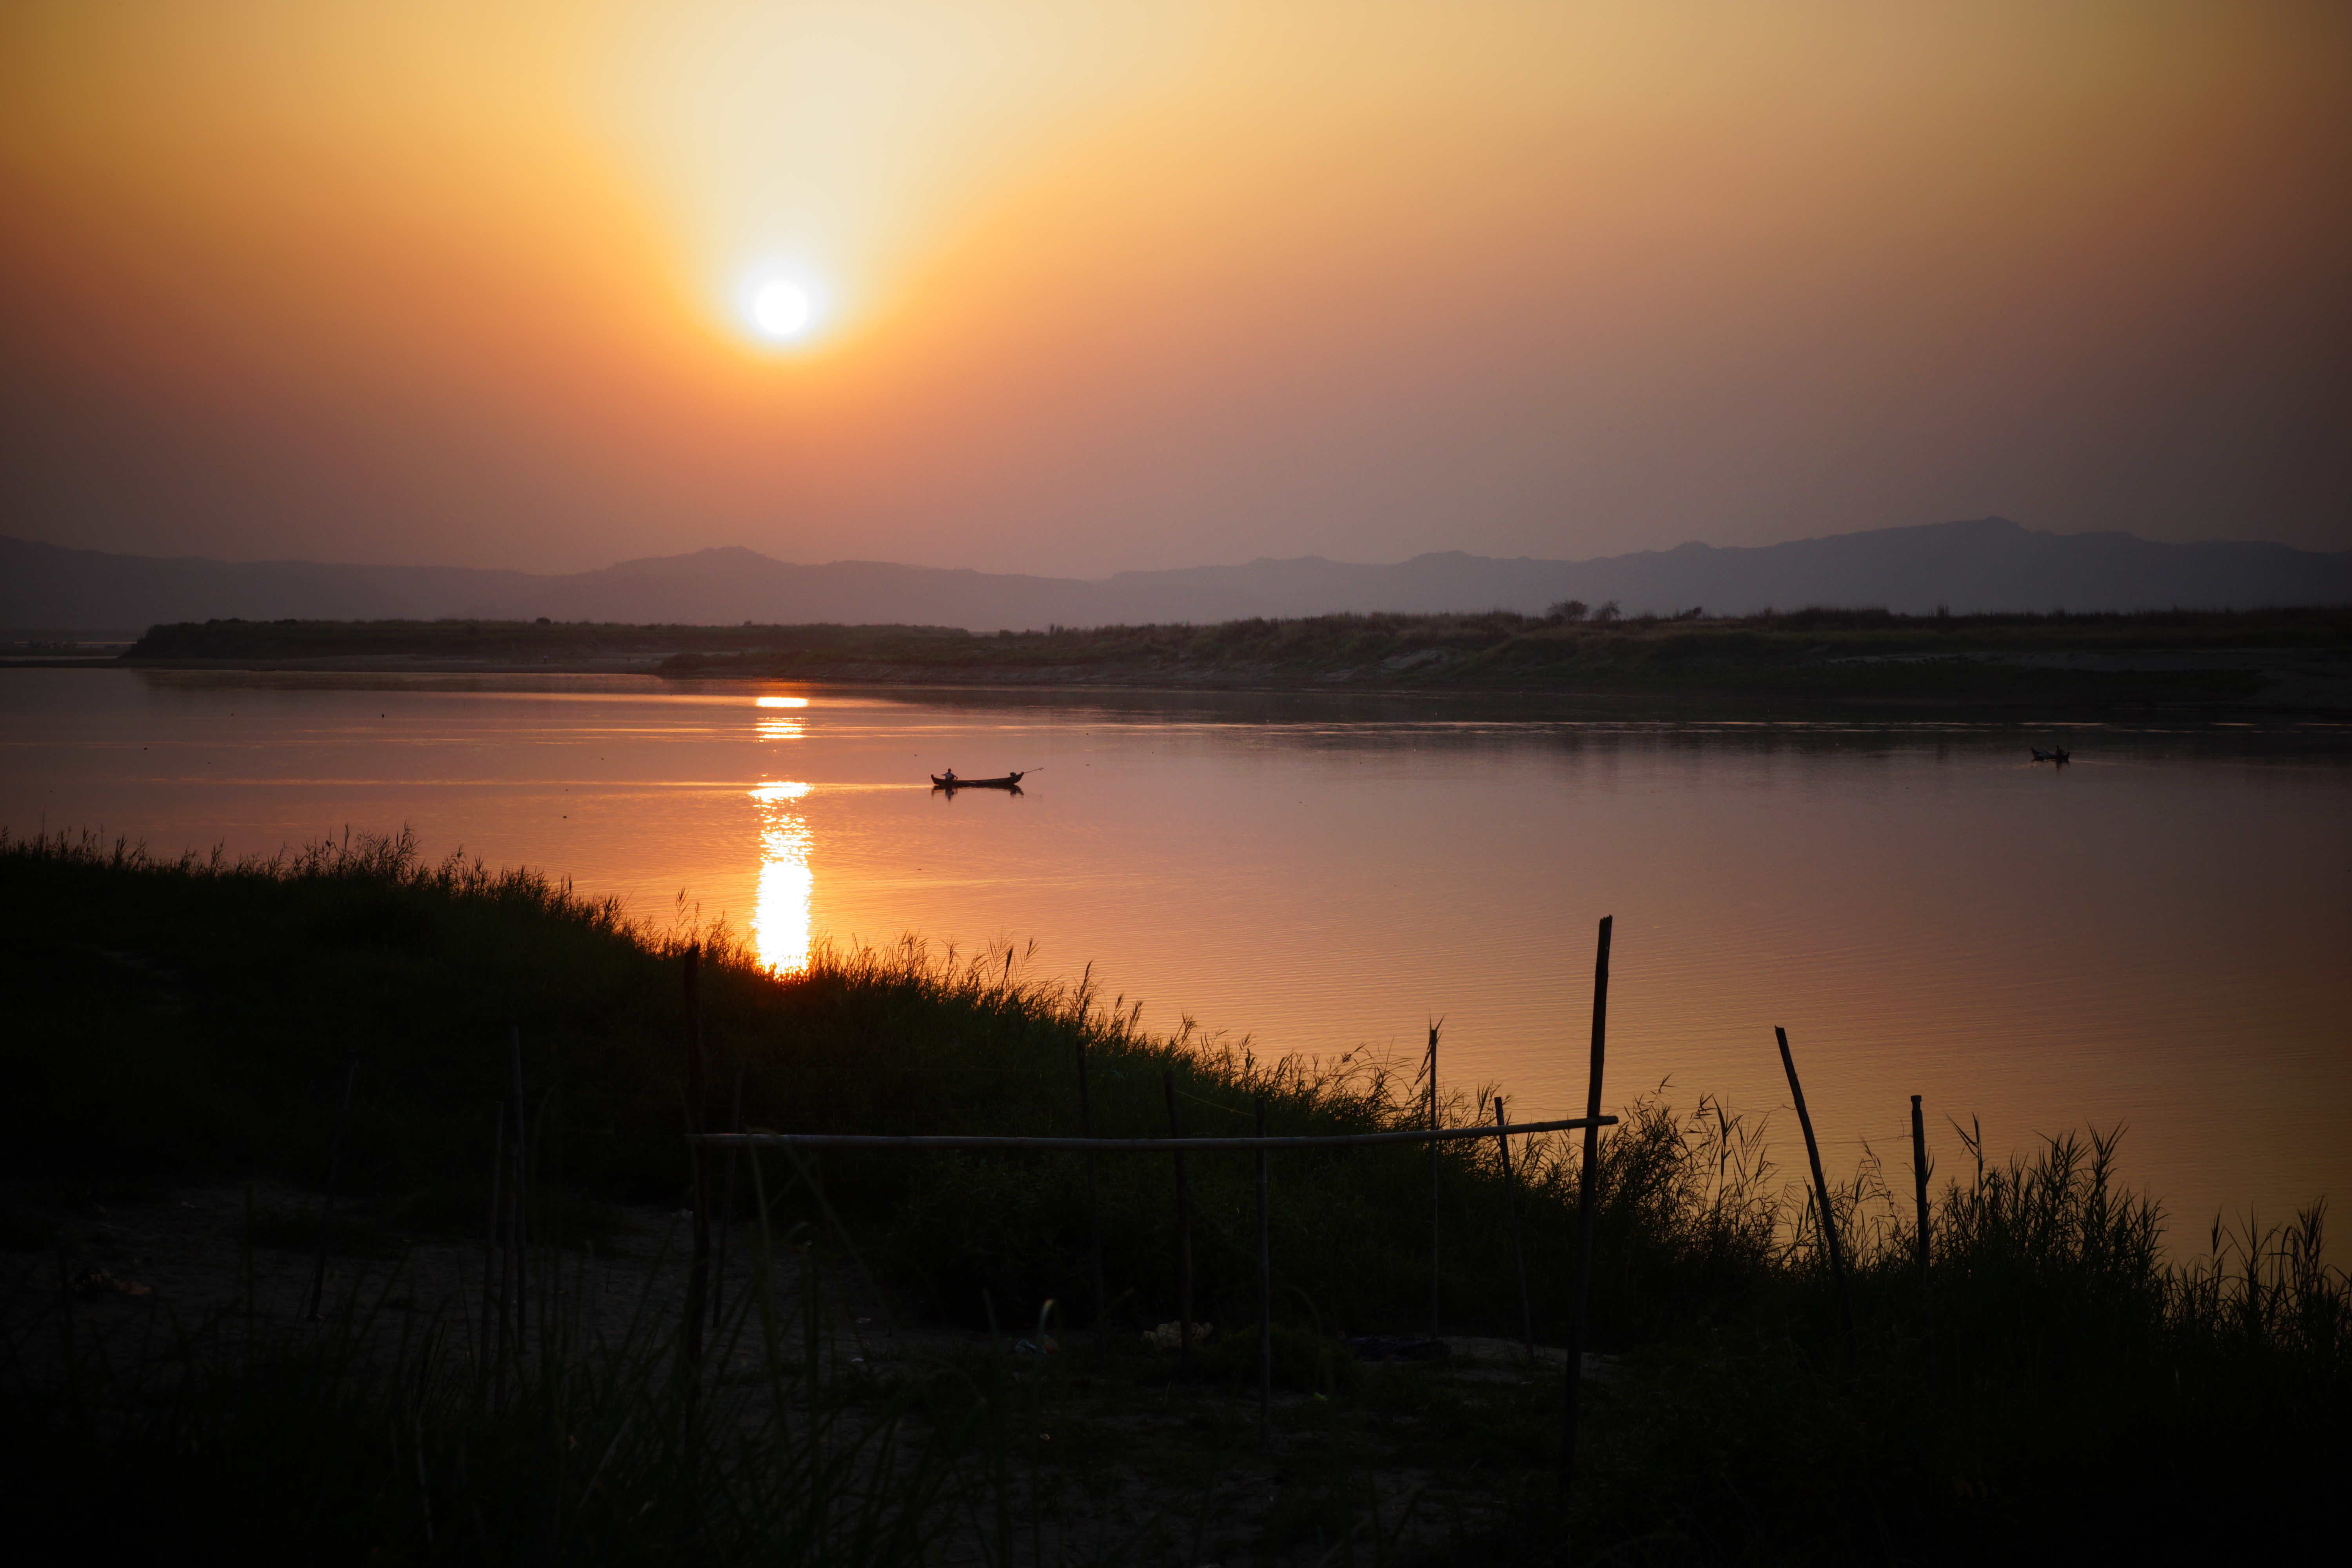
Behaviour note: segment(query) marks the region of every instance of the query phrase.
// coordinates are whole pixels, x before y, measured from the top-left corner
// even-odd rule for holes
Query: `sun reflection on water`
[[[810,945],[813,878],[808,858],[812,840],[808,823],[795,805],[811,792],[807,783],[783,782],[760,784],[750,792],[760,815],[761,861],[751,927],[752,942],[761,963],[780,973],[795,973],[806,967]]]

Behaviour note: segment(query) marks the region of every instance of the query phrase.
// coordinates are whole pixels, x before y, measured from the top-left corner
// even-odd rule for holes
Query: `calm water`
[[[749,930],[770,963],[795,965],[812,942],[1038,940],[1046,973],[1095,972],[1163,1028],[1185,1015],[1272,1051],[1417,1050],[1428,1019],[1443,1016],[1446,1078],[1505,1085],[1517,1114],[1571,1114],[1580,1104],[1595,921],[1615,914],[1610,1101],[1664,1082],[1772,1117],[1784,1168],[1802,1163],[1770,1030],[1787,1025],[1834,1169],[1849,1168],[1865,1142],[1900,1161],[1912,1092],[1926,1095],[1938,1163],[1958,1171],[1960,1148],[1942,1117],[1979,1117],[1996,1152],[2071,1126],[2128,1123],[2126,1165],[2179,1216],[2175,1240],[2198,1247],[2216,1211],[2271,1215],[2352,1184],[2352,732],[2337,726],[1908,727],[1577,724],[1376,701],[684,688],[635,678],[384,678],[0,670],[0,825],[104,827],[153,845],[265,851],[335,832],[414,826],[427,848],[541,867],[662,920],[683,907]],[[1039,768],[1024,795],[930,793],[925,773],[950,766],[968,775]],[[2063,772],[2028,764],[2025,748],[2061,732],[2077,752]]]

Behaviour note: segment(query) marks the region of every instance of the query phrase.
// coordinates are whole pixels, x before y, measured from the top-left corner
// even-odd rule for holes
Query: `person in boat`
[[[957,781],[953,769],[950,766],[943,774],[943,783],[951,787]]]

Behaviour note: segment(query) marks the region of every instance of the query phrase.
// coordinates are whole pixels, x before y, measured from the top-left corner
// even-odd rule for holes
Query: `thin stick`
[[[1854,1322],[1847,1289],[1843,1252],[1814,1131],[1784,1028],[1776,1026],[1776,1037],[1806,1145],[1819,1206],[1820,1222],[1831,1263],[1844,1331],[1850,1340],[1855,1334]]]
[[[1271,1283],[1268,1188],[1268,1154],[1262,1144],[1255,1155],[1255,1178],[1257,1207],[1260,1299],[1259,1426],[1261,1442],[1270,1442],[1271,1378]],[[1255,1122],[1258,1136],[1265,1137],[1266,1119],[1266,1100],[1262,1092],[1255,1097]]]
[[[329,1250],[331,1221],[340,1173],[340,1161],[356,1071],[356,1054],[347,1059],[346,1079],[331,1155],[330,1175],[321,1215],[320,1238],[308,1314],[310,1321],[318,1321],[321,1314],[323,1286]]]
[[[1039,1151],[1145,1154],[1299,1150],[1483,1139],[1496,1135],[1496,1129],[1482,1124],[1432,1131],[1424,1128],[1351,1134],[1128,1139],[981,1135],[907,1135],[782,1133],[708,1134],[688,1140],[710,1147],[778,1147],[916,1152],[955,1150],[983,1152]],[[1604,1116],[1512,1123],[1505,1130],[1513,1136],[1617,1125],[1618,1118]]]
[[[706,1151],[697,1137],[690,1144],[693,1257],[688,1281],[683,1351],[689,1373],[699,1368],[702,1357],[701,1308],[708,1292],[711,1239],[709,1211]],[[688,1131],[690,1136],[707,1132],[704,1056],[698,992],[699,944],[688,947],[685,955],[684,984],[687,1021],[686,1049]]]
[[[1440,1145],[1433,1139],[1429,1145],[1432,1207],[1431,1211],[1432,1235],[1430,1296],[1430,1337],[1433,1340],[1439,1336],[1441,1288]],[[1427,1055],[1428,1099],[1428,1127],[1433,1132],[1439,1128],[1439,1106],[1437,1079],[1439,1024],[1433,1023],[1429,1026]]]
[[[502,1105],[494,1107],[494,1151],[490,1174],[482,1289],[482,1331],[480,1341],[480,1373],[486,1376],[499,1354],[492,1327],[495,1306],[494,1272],[498,1268],[500,1229],[500,1171],[504,1152],[504,1110]]]
[[[511,1305],[502,1315],[506,1354],[510,1357],[520,1378],[523,1348],[520,1311],[523,1261],[519,1237],[520,1220],[520,1194],[512,1178],[512,1157],[509,1153],[509,1178],[506,1185],[501,1220],[501,1300]],[[500,1361],[501,1391],[507,1363]]]
[[[1096,1348],[1098,1359],[1108,1355],[1105,1294],[1096,1152],[1089,1151],[1086,1158],[1088,1214],[1094,1300],[1094,1322]],[[1077,1062],[1082,1134],[1090,1139],[1093,1135],[1086,1042],[1082,1039],[1077,1044]]]
[[[1514,1256],[1522,1310],[1523,1334],[1530,1364],[1534,1360],[1531,1310],[1524,1254],[1516,1205],[1516,1187],[1511,1163],[1504,1099],[1498,1094],[1494,1100],[1501,1169],[1507,1201],[1507,1223]]]
[[[1922,1326],[1928,1348],[1931,1376],[1933,1372],[1935,1345],[1931,1278],[1930,1214],[1927,1185],[1929,1171],[1925,1142],[1921,1096],[1912,1095],[1911,1099],[1911,1123],[1915,1173],[1916,1224],[1916,1251],[1920,1279]]]
[[[1613,915],[1600,921],[1593,997],[1588,1096],[1580,1182],[1578,1231],[1566,1362],[1567,1386],[1560,1484],[1563,1494],[1572,1486],[1577,1445],[1580,1381],[1595,1207],[1600,1110],[1602,1093],[1607,988]]]
[[[733,1224],[737,1148],[728,1147],[721,1183],[721,1223],[718,1237],[717,1256],[711,1296],[711,1325],[714,1337],[721,1325],[729,1247]],[[730,1122],[730,1133],[741,1131],[741,1103],[745,1069],[740,1066],[734,1080]]]
[[[516,1136],[513,1155],[510,1244],[514,1275],[514,1319],[518,1363],[523,1352],[528,1326],[528,1260],[529,1247],[527,1216],[528,1170],[526,1142],[527,1115],[518,1024],[510,1024],[510,1052]]]
[[[1191,1209],[1184,1153],[1181,1146],[1173,1155],[1178,1212],[1180,1291],[1180,1355],[1181,1371],[1189,1382],[1192,1370],[1192,1271]],[[1163,1070],[1163,1089],[1173,1137],[1181,1142],[1182,1138],[1180,1112],[1171,1072]]]

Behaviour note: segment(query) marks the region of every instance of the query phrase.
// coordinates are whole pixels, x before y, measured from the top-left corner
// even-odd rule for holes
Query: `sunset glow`
[[[320,1561],[1748,1561],[1984,1555],[2158,1562],[2338,1533],[2352,1249],[2322,1221],[2352,1176],[2352,0],[7,0],[0,14],[0,980],[2,1253],[37,1270],[9,1301],[8,1538]]]
[[[707,546],[1070,574],[1303,553],[1387,561],[1431,549],[1572,558],[1700,540],[1736,544],[1997,512],[2041,527],[2344,545],[2345,475],[2308,436],[2338,411],[2352,247],[2352,21],[2340,6],[1365,6],[711,0],[495,6],[132,2],[102,7],[33,2],[0,18],[0,190],[14,217],[0,279],[16,414],[4,437],[18,531],[108,550],[576,569]]]

